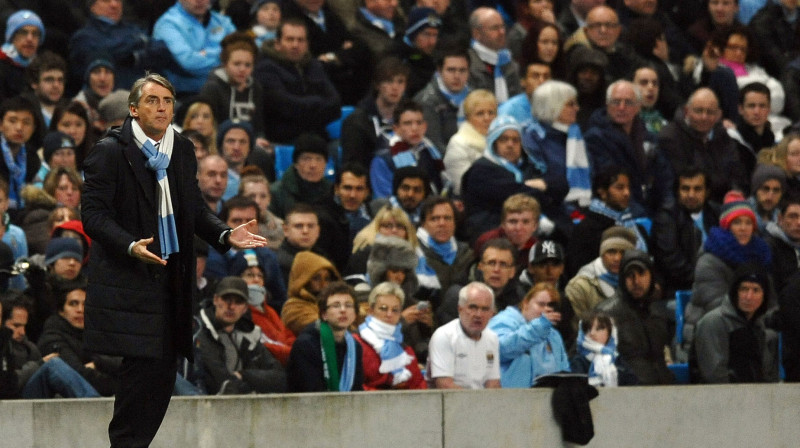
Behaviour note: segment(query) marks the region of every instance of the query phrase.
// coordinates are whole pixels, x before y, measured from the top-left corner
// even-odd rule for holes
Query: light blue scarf
[[[454,107],[458,108],[457,119],[459,126],[465,119],[465,115],[463,109],[463,103],[466,97],[470,92],[469,86],[465,86],[460,92],[453,93],[448,90],[441,78],[440,74],[437,71],[434,75],[440,92]]]
[[[618,356],[617,349],[617,332],[616,327],[609,329],[609,339],[606,345],[602,345],[598,342],[587,337],[579,324],[579,331],[577,341],[577,345],[579,354],[591,362],[588,374],[588,380],[590,385],[597,386],[614,387],[618,386],[618,371],[615,364]]]
[[[591,174],[585,145],[580,128],[578,124],[572,123],[567,130],[566,157],[566,175],[569,187],[568,193],[564,200],[566,202],[576,202],[582,207],[587,206],[591,201]]]
[[[365,8],[361,6],[360,10],[366,19],[373,25],[387,33],[391,38],[395,38],[395,31],[393,22],[384,18],[375,15],[370,12]]]
[[[646,242],[634,220],[629,209],[621,211],[617,211],[610,208],[603,202],[597,198],[593,198],[589,206],[589,210],[614,220],[616,225],[619,225],[627,228],[631,230],[636,234],[637,240],[636,248],[644,252],[648,252]]]
[[[476,40],[472,40],[471,46],[476,52],[481,61],[494,67],[494,93],[498,103],[499,104],[507,101],[509,97],[507,84],[503,75],[502,67],[503,67],[511,62],[511,52],[507,49],[495,51],[483,45]]]
[[[408,381],[411,377],[411,373],[406,367],[409,363],[413,361],[413,357],[409,356],[402,347],[403,337],[400,325],[391,325],[380,321],[372,316],[367,316],[364,323],[359,326],[359,333],[362,339],[375,349],[380,356],[381,362],[379,369],[379,373],[391,373],[393,376],[393,386]]]
[[[442,243],[435,241],[423,227],[417,229],[417,239],[439,255],[446,264],[451,265],[455,260],[458,247],[455,238],[451,237],[449,240]]]
[[[26,161],[27,157],[25,144],[21,145],[20,149],[15,158],[12,153],[10,147],[6,138],[3,135],[0,139],[0,145],[2,149],[2,154],[6,165],[9,171],[9,208],[15,209],[23,207],[20,191],[25,184],[25,179],[27,171]]]
[[[25,58],[21,55],[19,53],[14,45],[10,43],[5,43],[0,48],[8,57],[18,65],[22,67],[28,67],[33,60],[32,58],[30,59]]]

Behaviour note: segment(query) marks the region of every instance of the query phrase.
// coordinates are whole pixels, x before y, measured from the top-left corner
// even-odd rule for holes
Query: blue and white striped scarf
[[[509,99],[508,88],[506,81],[503,75],[502,67],[503,67],[511,62],[511,52],[507,49],[503,49],[499,51],[495,51],[483,45],[476,40],[472,40],[471,46],[475,51],[481,61],[494,67],[494,93],[498,103],[501,104]]]
[[[9,172],[9,190],[8,194],[9,202],[9,209],[16,209],[24,207],[21,195],[21,191],[25,184],[25,180],[27,173],[27,156],[25,143],[21,145],[16,157],[12,154],[10,146],[5,136],[0,136],[0,147],[2,150],[2,155]]]
[[[585,145],[580,128],[578,124],[573,123],[567,130],[566,157],[566,174],[568,183],[570,188],[564,202],[576,202],[582,207],[586,207],[591,201],[591,173]]]
[[[167,129],[160,143],[156,142],[145,135],[138,122],[134,120],[131,124],[135,142],[148,159],[145,164],[147,168],[155,172],[158,185],[158,227],[161,255],[162,259],[167,260],[170,254],[179,252],[179,244],[173,209],[169,182],[166,169],[169,165],[173,148],[174,132],[171,124]]]
[[[617,211],[610,208],[603,202],[596,198],[591,200],[589,207],[589,210],[614,220],[616,225],[625,227],[633,231],[637,238],[636,248],[644,252],[648,252],[647,244],[629,209],[622,211]]]
[[[395,34],[394,23],[391,21],[373,14],[370,11],[361,6],[360,11],[369,22],[376,27],[382,30],[388,34],[394,40]]]
[[[380,356],[381,362],[379,369],[379,374],[391,373],[393,377],[392,385],[396,385],[408,381],[412,375],[410,371],[406,368],[414,359],[402,348],[403,337],[400,325],[391,325],[374,318],[373,316],[367,316],[364,322],[359,327],[359,333],[362,339],[375,349]]]

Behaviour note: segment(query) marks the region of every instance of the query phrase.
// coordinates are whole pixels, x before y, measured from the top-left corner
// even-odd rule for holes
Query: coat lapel
[[[148,205],[155,209],[156,204],[155,195],[156,184],[154,174],[146,168],[144,154],[134,141],[131,126],[131,118],[129,117],[123,126],[123,131],[121,135],[121,140],[126,144],[125,149],[125,156],[141,188]]]

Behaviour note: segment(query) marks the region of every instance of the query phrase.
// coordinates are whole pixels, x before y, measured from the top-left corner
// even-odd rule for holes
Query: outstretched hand
[[[246,249],[267,246],[267,239],[261,236],[252,233],[247,229],[250,228],[255,229],[257,225],[257,220],[252,220],[235,228],[230,233],[228,241],[230,245],[237,249]]]
[[[154,254],[147,249],[147,245],[152,244],[155,238],[151,237],[146,239],[141,239],[135,242],[131,249],[131,255],[143,262],[151,264],[160,264],[164,266],[167,264],[167,261]]]

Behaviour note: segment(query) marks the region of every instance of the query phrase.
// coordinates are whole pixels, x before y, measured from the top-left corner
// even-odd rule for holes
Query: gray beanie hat
[[[751,195],[754,195],[755,193],[767,180],[774,179],[779,181],[784,192],[787,190],[787,177],[785,171],[776,165],[766,164],[758,164],[753,172],[751,180]]]

